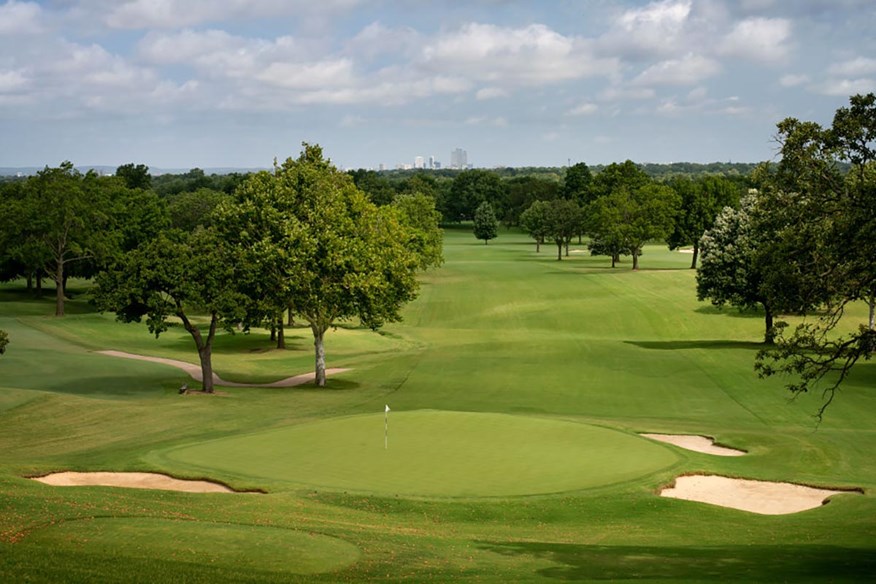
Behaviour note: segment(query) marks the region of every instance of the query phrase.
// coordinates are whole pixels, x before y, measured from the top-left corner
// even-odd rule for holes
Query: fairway
[[[673,465],[678,458],[667,449],[640,438],[609,429],[567,421],[513,415],[433,411],[391,412],[388,448],[384,448],[384,415],[380,414],[343,417],[242,436],[221,439],[169,451],[160,457],[181,469],[224,473],[291,482],[314,488],[396,495],[436,497],[488,497],[545,494],[592,488],[634,479]]]
[[[0,328],[9,332],[10,345],[0,360],[0,582],[270,582],[509,582],[616,581],[859,582],[871,580],[876,567],[876,429],[876,363],[860,363],[819,426],[811,417],[821,402],[820,392],[789,399],[780,379],[759,380],[751,368],[763,334],[763,315],[718,310],[697,300],[689,256],[649,245],[637,273],[626,260],[613,271],[607,259],[576,252],[559,261],[513,230],[484,246],[463,228],[445,232],[445,265],[422,276],[421,296],[377,335],[351,322],[327,333],[327,365],[350,369],[323,387],[220,387],[216,396],[178,395],[187,373],[165,365],[96,354],[107,349],[196,363],[198,354],[186,332],[176,325],[156,339],[143,324],[123,325],[92,311],[86,287],[72,287],[71,317],[53,318],[53,298],[33,299],[20,283],[0,285]],[[679,476],[701,475],[865,491],[863,495],[835,495],[826,506],[786,515],[768,515],[658,495]],[[277,351],[266,330],[217,335],[216,370],[222,379],[245,383],[266,383],[309,371],[313,361],[312,332],[301,325],[287,330],[288,349]],[[263,490],[267,494],[195,493],[99,486],[57,487],[26,479],[60,471],[164,473],[182,479],[213,479],[238,490]],[[710,437],[747,454],[724,458],[642,438],[639,433]],[[850,306],[849,327],[866,320],[866,305]],[[389,404],[388,448],[384,449],[384,404]]]

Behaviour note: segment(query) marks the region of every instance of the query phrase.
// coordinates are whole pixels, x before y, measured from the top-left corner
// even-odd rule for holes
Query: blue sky
[[[871,0],[689,0],[635,1],[385,0],[51,0],[38,2],[0,0],[0,166],[43,166],[70,160],[79,165],[145,163],[152,167],[267,167],[274,159],[297,155],[302,141],[319,143],[338,166],[351,168],[412,163],[415,156],[433,156],[447,166],[452,148],[463,147],[474,166],[561,166],[569,162],[761,161],[775,156],[774,125],[787,115],[826,123],[851,94],[876,90],[876,3]]]

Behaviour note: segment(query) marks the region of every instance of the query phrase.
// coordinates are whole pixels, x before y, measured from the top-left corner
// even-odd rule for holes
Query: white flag
[[[391,411],[389,406],[387,405],[385,405],[385,412],[387,413]]]

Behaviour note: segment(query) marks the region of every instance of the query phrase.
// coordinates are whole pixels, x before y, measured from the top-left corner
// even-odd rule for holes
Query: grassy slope
[[[876,487],[874,365],[862,365],[816,432],[812,418],[818,395],[788,402],[780,381],[758,381],[751,370],[763,321],[696,303],[688,256],[648,247],[638,274],[581,253],[557,263],[548,249],[538,256],[524,238],[505,233],[485,247],[467,233],[448,232],[445,267],[426,276],[420,299],[406,310],[406,322],[387,327],[384,336],[340,328],[328,341],[329,365],[354,367],[324,390],[229,389],[223,398],[178,397],[174,392],[185,376],[164,366],[93,355],[92,349],[112,348],[195,361],[189,342],[178,330],[153,340],[143,326],[122,326],[90,312],[82,297],[72,303],[73,316],[63,321],[45,317],[52,309],[6,290],[0,298],[0,328],[9,331],[12,343],[0,362],[0,575],[4,581],[217,581],[289,581],[298,572],[335,568],[324,580],[551,580],[809,579],[862,580],[876,570],[876,504],[871,496],[841,496],[824,508],[786,517],[768,517],[656,497],[652,492],[676,473],[699,471],[836,486]],[[271,495],[199,495],[115,489],[51,488],[18,477],[59,469],[182,470],[151,455],[173,446],[342,415],[380,411],[387,401],[396,410],[430,409],[557,416],[627,431],[701,432],[752,452],[747,458],[721,459],[676,450],[681,462],[676,468],[623,484],[553,496],[482,500],[403,499],[292,489],[284,482],[226,475],[234,486],[269,488]],[[263,333],[220,337],[216,360],[219,374],[231,379],[270,380],[308,370],[312,360],[307,330],[295,330],[291,351],[273,351]],[[316,568],[289,559],[284,566],[241,567],[238,554],[258,556],[260,541],[273,548],[278,533],[293,555],[306,548]],[[257,526],[272,529],[270,538],[250,533]],[[302,533],[315,536],[310,548],[302,547]],[[211,542],[235,551],[216,555]],[[359,548],[356,563],[343,541]],[[133,545],[112,545],[125,533]],[[91,517],[108,517],[97,531]]]

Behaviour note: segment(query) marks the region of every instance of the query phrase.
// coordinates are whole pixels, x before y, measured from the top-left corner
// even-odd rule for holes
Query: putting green
[[[316,574],[339,570],[357,561],[360,555],[359,549],[351,543],[330,536],[272,527],[174,520],[138,517],[121,517],[71,521],[35,531],[27,540],[63,549],[79,549],[86,544],[93,550],[98,548],[116,558],[156,558],[262,572],[279,572],[299,574]]]
[[[604,428],[569,421],[513,415],[422,410],[390,413],[388,448],[384,449],[384,418],[383,414],[342,417],[180,447],[158,454],[163,463],[209,474],[211,470],[275,482],[282,481],[309,487],[404,496],[461,497],[514,496],[563,492],[601,486],[633,479],[666,468],[679,459],[666,448],[641,438]]]

